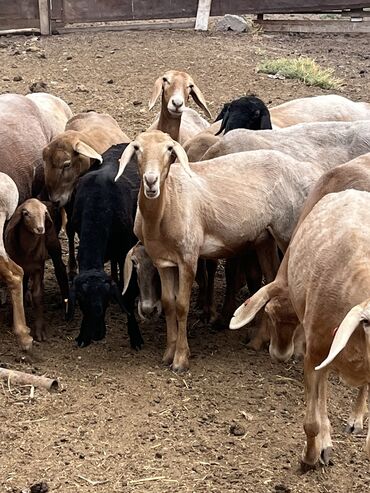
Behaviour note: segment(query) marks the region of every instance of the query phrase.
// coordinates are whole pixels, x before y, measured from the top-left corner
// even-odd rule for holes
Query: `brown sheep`
[[[7,225],[5,232],[5,248],[8,254],[24,271],[24,287],[27,288],[28,280],[30,281],[30,290],[35,318],[34,329],[30,332],[37,341],[45,340],[46,334],[43,318],[43,283],[45,262],[49,254],[53,261],[56,275],[60,287],[63,300],[67,300],[69,295],[68,282],[65,265],[63,264],[61,247],[51,217],[45,204],[36,199],[29,199],[18,207]]]

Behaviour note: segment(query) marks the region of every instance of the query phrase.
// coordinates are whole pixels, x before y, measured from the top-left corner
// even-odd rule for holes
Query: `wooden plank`
[[[92,26],[70,27],[56,27],[56,33],[61,34],[67,34],[76,32],[80,31],[87,32],[100,32],[107,31],[105,32],[116,31],[142,31],[159,30],[174,29],[172,30],[181,29],[194,29],[194,21],[179,21],[175,22],[169,22],[147,23],[138,23],[117,25],[103,26]]]
[[[5,30],[20,29],[25,28],[23,29],[36,28],[39,32],[40,30],[40,26],[39,19],[11,19],[7,20],[7,19],[4,20],[0,18],[0,30]]]
[[[318,21],[298,20],[266,20],[257,22],[265,32],[289,32],[312,33],[370,33],[370,22],[366,21],[360,22],[353,22],[341,20],[331,20],[327,21],[323,20]]]
[[[195,26],[195,30],[207,31],[208,29],[208,24],[211,8],[212,0],[199,0],[197,13]]]
[[[49,0],[38,0],[39,4],[40,27],[40,31],[41,35],[49,35],[51,34],[50,25],[50,9]]]

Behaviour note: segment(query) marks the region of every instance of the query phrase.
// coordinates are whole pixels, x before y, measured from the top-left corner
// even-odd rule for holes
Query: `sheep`
[[[30,330],[26,323],[23,302],[22,288],[23,274],[23,269],[11,259],[6,251],[4,244],[3,235],[5,222],[10,219],[16,209],[19,198],[19,193],[16,184],[9,176],[4,173],[0,172],[0,279],[6,283],[11,295],[13,310],[13,320],[14,332],[18,338],[19,344],[22,350],[27,350],[31,349],[33,340],[30,334]]]
[[[39,93],[35,93],[27,94],[26,97],[32,100],[39,108],[40,112],[44,114],[50,123],[50,128],[51,132],[47,139],[50,141],[65,130],[65,127],[68,121],[72,118],[73,114],[67,103],[60,98],[50,94],[41,92]]]
[[[301,98],[286,102],[280,105],[270,108],[270,113],[273,124],[273,128],[283,128],[305,122],[334,121],[347,121],[370,120],[370,104],[362,102],[354,102],[342,96],[332,94],[330,95],[320,95],[311,97]]]
[[[101,114],[93,112],[79,113],[67,122],[66,130],[55,138],[43,150],[43,158],[45,165],[45,181],[51,201],[61,207],[65,207],[68,219],[66,228],[69,252],[68,267],[69,276],[73,278],[77,270],[74,247],[74,232],[70,222],[73,206],[71,198],[79,177],[88,171],[95,161],[102,162],[101,153],[105,152],[111,145],[129,142],[129,138],[120,128],[116,121],[108,114]]]
[[[215,160],[189,164],[184,149],[167,135],[159,131],[151,131],[139,135],[126,149],[121,158],[117,179],[135,154],[138,160],[141,182],[138,201],[139,206],[135,222],[134,232],[144,246],[159,271],[162,288],[162,305],[166,316],[167,330],[167,346],[163,360],[175,370],[187,370],[189,350],[186,335],[186,324],[191,286],[195,276],[198,257],[213,258],[233,257],[267,230],[271,231],[281,249],[285,251],[308,190],[322,173],[321,166],[300,162],[278,151],[257,151],[224,156]],[[175,163],[170,167],[172,156],[177,157],[179,164]],[[246,183],[239,176],[249,176]]]
[[[0,171],[10,176],[16,184],[19,194],[19,204],[30,198],[36,196],[44,189],[44,173],[42,157],[42,150],[50,141],[56,121],[48,117],[47,112],[41,112],[33,100],[25,96],[14,94],[2,94],[0,98],[0,142],[1,154]]]
[[[161,111],[159,115],[148,130],[160,130],[167,133],[176,141],[183,143],[191,137],[210,126],[209,123],[204,119],[195,111],[185,106],[190,95],[198,106],[202,108],[209,117],[213,118],[206,104],[205,98],[200,90],[194,82],[191,76],[185,72],[181,72],[173,70],[169,70],[156,80],[149,103],[149,111],[153,108],[160,95],[162,96],[161,105]]]
[[[295,311],[304,328],[306,339],[306,351],[304,363],[304,369],[306,396],[306,412],[304,427],[307,439],[302,456],[302,467],[313,467],[320,460],[326,465],[329,461],[332,444],[330,433],[330,424],[327,413],[327,377],[331,370],[337,371],[348,384],[356,386],[364,386],[370,384],[370,335],[369,331],[370,317],[369,299],[370,277],[369,261],[370,255],[369,239],[370,231],[369,223],[370,193],[365,191],[347,190],[342,192],[328,194],[317,203],[301,224],[291,243],[288,264],[288,278],[289,296]],[[370,459],[370,427],[366,441],[366,451]]]
[[[79,274],[74,278],[70,294],[68,318],[72,318],[74,312],[75,300],[79,303],[83,316],[80,332],[76,340],[80,347],[87,346],[93,340],[101,340],[106,334],[105,313],[110,300],[116,300],[123,311],[128,310],[128,330],[131,346],[136,349],[140,348],[143,342],[134,314],[135,300],[138,290],[135,280],[131,282],[123,301],[116,283],[104,271],[104,262],[110,259],[113,272],[118,263],[120,270],[119,287],[123,287],[123,257],[137,241],[133,231],[134,220],[137,204],[137,197],[140,181],[135,161],[128,166],[124,175],[116,184],[113,180],[117,172],[118,160],[125,148],[125,143],[110,147],[103,155],[103,163],[97,170],[91,171],[80,178],[76,191],[72,219],[72,225],[80,240],[78,254]]]
[[[218,137],[221,132],[227,133],[229,131],[238,128],[243,128],[255,130],[262,129],[272,129],[269,112],[263,101],[254,96],[245,96],[225,104],[213,125],[209,128],[199,133],[185,142],[183,146],[188,156],[190,162],[194,162],[199,161],[208,149],[213,145],[219,141],[220,137]],[[221,123],[217,122],[221,119]]]
[[[341,164],[369,151],[370,147],[369,133],[370,129],[370,121],[360,121],[356,122],[324,122],[299,124],[288,128],[273,130],[253,131],[242,129],[233,130],[221,138],[219,142],[210,148],[201,159],[208,160],[231,153],[263,149],[271,149],[278,150],[292,156],[298,160],[319,162],[324,165],[335,162]]]
[[[33,198],[27,200],[17,208],[6,227],[5,234],[5,248],[10,258],[22,268],[24,273],[24,285],[26,289],[29,279],[31,283],[31,293],[33,308],[33,312],[35,316],[35,326],[31,333],[34,339],[41,341],[46,339],[46,332],[43,317],[43,283],[45,262],[49,254],[53,261],[58,282],[60,287],[63,300],[67,300],[69,295],[68,280],[65,266],[62,260],[62,250],[51,217],[45,204]]]

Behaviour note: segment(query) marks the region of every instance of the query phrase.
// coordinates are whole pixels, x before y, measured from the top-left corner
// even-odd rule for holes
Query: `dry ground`
[[[138,354],[129,349],[125,320],[114,305],[109,311],[107,342],[79,350],[73,345],[80,319],[66,327],[58,303],[58,294],[53,274],[49,267],[46,284],[47,319],[50,335],[49,341],[35,347],[40,360],[32,363],[22,362],[7,321],[9,317],[8,307],[1,307],[0,363],[16,368],[59,377],[64,389],[60,394],[50,394],[37,390],[34,399],[28,399],[29,389],[0,384],[0,493],[17,492],[44,479],[52,492],[80,493],[253,492],[330,493],[370,491],[369,463],[363,451],[365,437],[348,437],[343,430],[355,392],[332,379],[330,411],[335,448],[332,466],[300,475],[299,460],[304,441],[302,425],[304,403],[301,361],[274,365],[266,352],[257,354],[245,348],[243,331],[214,333],[200,323],[194,309],[190,317],[191,371],[183,376],[174,374],[160,364],[165,342],[164,320],[141,325],[146,346]],[[167,68],[180,68],[191,73],[203,91],[214,114],[226,100],[247,93],[256,93],[268,103],[276,104],[296,97],[324,93],[321,89],[307,88],[300,82],[276,80],[255,72],[255,67],[264,57],[309,55],[322,64],[336,69],[336,75],[344,79],[343,94],[356,100],[369,99],[370,37],[342,35],[332,36],[197,34],[190,31],[171,32],[75,34],[41,39],[18,37],[0,39],[0,90],[25,93],[32,82],[45,81],[49,91],[65,99],[75,112],[90,109],[111,113],[131,136],[146,128],[154,117],[146,108],[153,81]],[[230,427],[236,424],[240,427],[240,437],[230,433]],[[222,280],[219,276],[217,301],[221,302]]]

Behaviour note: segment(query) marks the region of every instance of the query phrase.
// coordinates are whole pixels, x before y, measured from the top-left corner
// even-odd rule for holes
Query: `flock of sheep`
[[[299,99],[268,109],[260,99],[250,95],[225,104],[215,123],[210,124],[195,111],[186,106],[189,96],[211,118],[204,96],[189,74],[170,70],[155,81],[149,109],[161,98],[161,112],[148,130],[131,141],[110,115],[90,112],[73,115],[66,102],[45,92],[27,95],[8,94],[0,95],[0,279],[6,283],[12,298],[14,331],[23,350],[31,349],[33,338],[44,341],[46,334],[43,318],[43,281],[45,260],[51,256],[67,319],[72,319],[77,302],[83,315],[77,343],[82,347],[106,337],[105,312],[111,299],[127,314],[130,345],[137,350],[144,344],[134,312],[138,296],[138,314],[143,318],[164,311],[167,330],[167,346],[162,360],[176,371],[188,370],[190,353],[187,338],[187,318],[194,279],[199,284],[199,302],[207,319],[223,327],[241,328],[258,316],[258,327],[250,344],[256,349],[269,342],[271,358],[286,362],[298,350],[303,351],[307,408],[304,427],[307,438],[302,458],[302,464],[310,468],[320,461],[327,464],[332,446],[326,399],[327,376],[332,368],[360,391],[348,424],[349,431],[362,431],[370,378],[370,220],[370,105],[333,95]],[[225,259],[226,292],[221,313],[217,317],[214,302],[214,280],[218,259]],[[64,225],[68,239],[68,273],[63,260],[58,234]],[[26,323],[23,299],[32,299],[35,319],[30,330]],[[236,310],[235,295],[246,282],[252,296]],[[75,232],[79,238],[77,261],[74,246]],[[365,447],[370,458],[370,426]],[[112,266],[109,276],[103,268],[108,260]]]

